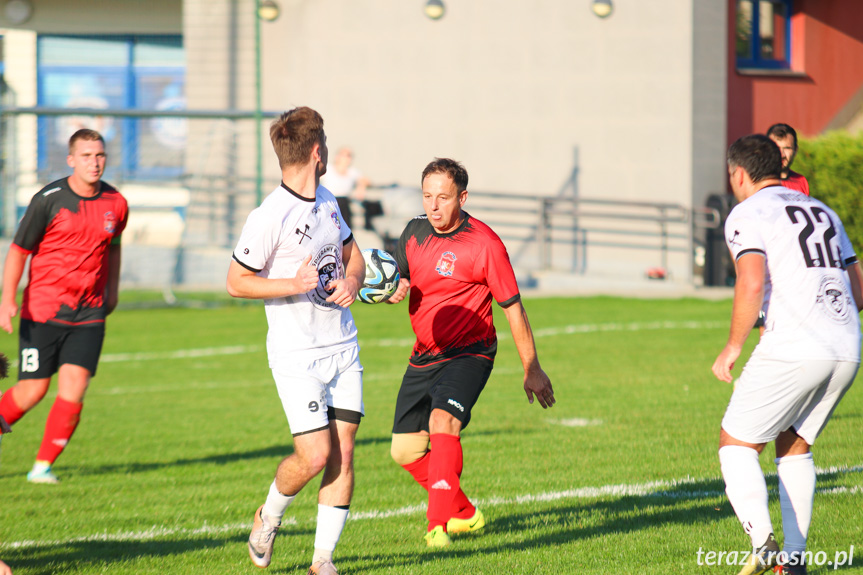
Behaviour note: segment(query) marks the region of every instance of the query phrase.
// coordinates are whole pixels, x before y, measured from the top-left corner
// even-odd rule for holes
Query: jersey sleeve
[[[281,227],[271,220],[267,211],[259,207],[250,213],[244,226],[233,254],[233,259],[247,269],[256,273],[263,270],[279,242]]]
[[[29,253],[38,246],[42,239],[49,223],[48,204],[41,192],[32,198],[30,203],[20,223],[17,231],[13,240],[16,245]]]
[[[395,252],[393,255],[398,265],[400,277],[410,280],[410,272],[406,250],[407,243],[411,236],[409,231],[410,225],[410,221],[400,236]]]
[[[748,216],[740,210],[733,210],[726,221],[725,228],[726,243],[733,259],[736,261],[742,256],[750,253],[755,253],[766,254],[766,249],[763,238],[760,232],[758,222]]]
[[[840,255],[843,267],[846,267],[858,262],[858,260],[852,244],[846,232],[843,224],[839,218],[833,213],[831,215],[837,224],[836,227],[838,231],[840,246]]]
[[[502,241],[496,237],[490,237],[476,262],[475,273],[480,277],[486,278],[492,296],[499,305],[506,307],[520,299],[519,290],[507,251]]]
[[[129,212],[128,208],[128,204],[123,198],[122,207],[123,207],[122,216],[116,227],[116,230],[112,239],[110,243],[112,245],[121,245],[121,240],[122,234],[126,227],[128,222],[128,216]]]

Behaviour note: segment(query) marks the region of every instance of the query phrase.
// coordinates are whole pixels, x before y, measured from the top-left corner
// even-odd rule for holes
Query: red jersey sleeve
[[[487,284],[495,301],[504,308],[520,299],[519,289],[511,263],[506,249],[501,239],[492,233],[482,252],[475,262],[476,267],[475,272],[477,276],[486,278]]]

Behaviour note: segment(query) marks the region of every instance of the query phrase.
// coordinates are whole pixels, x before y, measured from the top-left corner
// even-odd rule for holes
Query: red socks
[[[12,396],[14,388],[11,388],[0,397],[0,414],[10,426],[20,419],[26,412],[20,409],[20,408],[15,402]]]
[[[427,513],[429,531],[438,526],[443,526],[446,530],[446,524],[453,514],[456,495],[460,490],[460,477],[463,466],[463,454],[459,436],[444,434],[432,434],[430,438],[431,442],[431,450],[429,454],[428,475],[428,481],[429,501]]]
[[[82,408],[82,403],[73,403],[57,397],[50,411],[47,419],[44,437],[39,451],[36,457],[37,461],[42,461],[52,464],[62,452],[78,425]]]
[[[456,492],[447,511],[443,526],[449,518],[456,517],[462,519],[470,519],[475,513],[475,508],[471,503],[460,487],[459,480],[463,465],[463,454],[459,437],[443,434],[436,434],[432,436],[433,445],[440,455],[441,462],[437,465],[445,467],[451,466],[455,477],[454,486],[450,486]],[[433,451],[429,451],[419,459],[402,467],[412,475],[416,482],[429,492],[429,485],[430,463],[433,457]],[[429,494],[429,513],[431,513],[433,493],[440,490],[435,490]],[[450,451],[446,454],[448,446]]]
[[[428,492],[428,470],[430,457],[430,453],[428,450],[420,459],[408,464],[402,465],[403,468],[410,473],[415,480]]]

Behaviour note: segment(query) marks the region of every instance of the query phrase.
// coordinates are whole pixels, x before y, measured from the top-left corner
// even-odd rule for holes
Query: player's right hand
[[[18,307],[17,303],[14,302],[10,303],[6,303],[0,304],[0,328],[10,334],[13,332],[12,322],[12,318],[16,316],[18,312]]]
[[[310,253],[301,264],[295,277],[298,288],[298,293],[306,293],[318,286],[319,280],[319,276],[316,268],[310,265],[311,257],[312,257]]]
[[[398,303],[406,297],[410,287],[410,281],[405,278],[400,278],[398,286],[394,294],[387,299],[387,303],[394,304]]]
[[[733,379],[731,371],[734,367],[736,361],[739,357],[741,352],[741,348],[728,344],[722,351],[716,359],[712,367],[713,374],[721,381],[731,383]]]

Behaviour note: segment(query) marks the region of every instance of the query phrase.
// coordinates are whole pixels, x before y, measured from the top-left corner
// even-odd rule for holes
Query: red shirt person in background
[[[23,296],[19,336],[19,382],[0,398],[0,416],[12,425],[43,399],[53,374],[58,372],[58,394],[48,416],[44,437],[28,481],[36,483],[58,483],[51,467],[70,439],[79,422],[83,399],[91,377],[95,374],[103,342],[106,316],[117,306],[121,255],[120,237],[126,225],[128,212],[127,202],[117,190],[101,180],[106,164],[104,138],[97,132],[83,128],[71,136],[67,159],[72,175],[47,185],[33,197],[21,222],[6,258],[0,300],[0,328],[11,334],[13,317],[18,313],[17,290],[26,262],[30,257],[29,280]]]
[[[768,130],[766,135],[778,145],[782,156],[782,169],[780,181],[784,187],[798,191],[806,195],[810,195],[808,180],[802,175],[793,171],[790,169],[798,150],[797,134],[795,130],[787,124],[778,123],[771,126]]]

